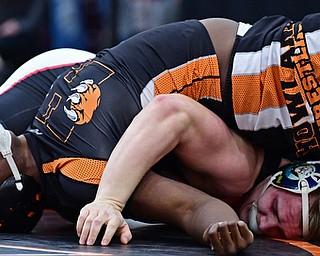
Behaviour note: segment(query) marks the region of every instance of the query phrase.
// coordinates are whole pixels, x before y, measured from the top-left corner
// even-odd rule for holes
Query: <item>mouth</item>
[[[257,215],[258,211],[256,202],[253,202],[249,212],[248,220],[248,224],[249,228],[254,234],[261,235],[262,233],[259,229],[259,227],[257,219]]]

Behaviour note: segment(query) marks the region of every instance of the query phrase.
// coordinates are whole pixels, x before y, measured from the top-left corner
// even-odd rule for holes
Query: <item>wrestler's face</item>
[[[302,237],[302,227],[301,223],[302,217],[302,204],[301,195],[278,188],[270,185],[267,189],[256,202],[256,213],[251,215],[256,219],[257,228],[256,232],[269,237],[286,238],[292,239],[295,238]],[[239,212],[240,218],[249,224],[249,213],[253,203],[258,197],[268,181],[268,179],[258,185],[256,189],[251,193],[242,205]],[[313,201],[310,200],[310,206]]]

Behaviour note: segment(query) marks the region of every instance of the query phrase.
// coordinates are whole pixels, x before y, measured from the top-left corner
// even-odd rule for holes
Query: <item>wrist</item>
[[[114,209],[120,212],[122,212],[123,208],[124,208],[125,204],[118,200],[113,198],[108,198],[106,197],[104,198],[100,196],[96,196],[95,200],[94,200],[95,202],[105,206],[106,205],[108,205]]]

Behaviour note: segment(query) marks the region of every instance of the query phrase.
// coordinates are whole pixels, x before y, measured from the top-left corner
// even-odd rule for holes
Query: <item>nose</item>
[[[279,225],[279,222],[276,216],[272,214],[267,214],[269,215],[263,215],[260,217],[259,228],[262,233],[268,236],[277,237],[283,237],[283,233],[282,230]]]

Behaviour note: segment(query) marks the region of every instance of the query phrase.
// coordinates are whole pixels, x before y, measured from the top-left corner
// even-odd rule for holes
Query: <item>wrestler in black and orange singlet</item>
[[[207,31],[200,22],[194,20],[164,26],[137,35],[113,48],[98,53],[96,58],[72,67],[69,71],[65,72],[56,80],[38,112],[33,123],[30,133],[27,137],[36,157],[39,166],[43,171],[47,188],[65,199],[69,197],[72,202],[81,206],[85,203],[92,201],[109,156],[121,136],[132,120],[156,94],[183,93],[197,100],[214,99],[221,103],[220,82],[217,58]],[[86,192],[79,196],[79,192],[71,184],[88,184]]]
[[[283,156],[294,159],[302,159],[319,156],[318,140],[319,136],[318,86],[320,67],[319,55],[320,47],[319,41],[320,15],[316,14],[307,17],[301,22],[295,23],[284,17],[278,16],[265,18],[254,24],[248,31],[248,26],[240,25],[227,79],[225,98],[221,98],[218,62],[210,38],[201,23],[195,20],[170,24],[141,33],[113,48],[98,53],[96,58],[74,66],[59,77],[53,85],[36,116],[32,127],[26,135],[39,167],[43,172],[43,179],[46,183],[47,193],[68,205],[73,205],[78,209],[94,199],[96,189],[109,156],[119,139],[134,117],[158,94],[181,93],[191,97],[216,113],[232,128],[240,131],[254,142],[269,150],[279,151]]]

